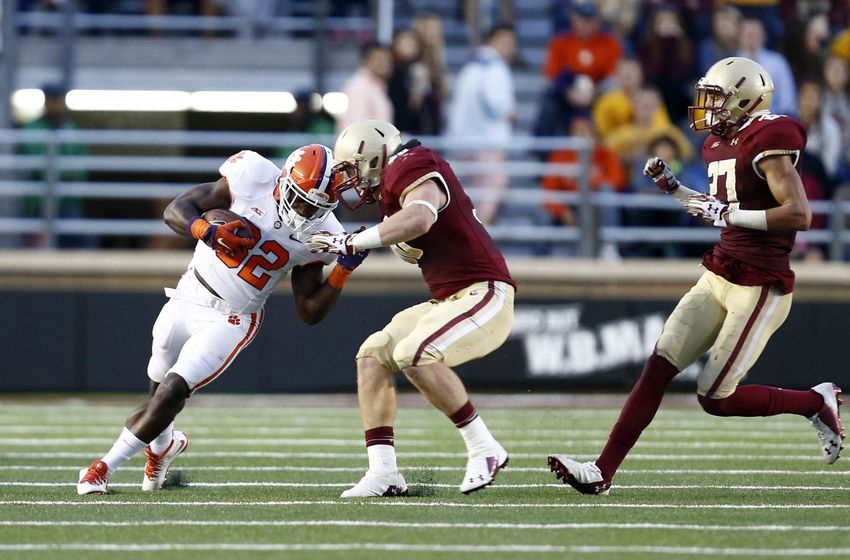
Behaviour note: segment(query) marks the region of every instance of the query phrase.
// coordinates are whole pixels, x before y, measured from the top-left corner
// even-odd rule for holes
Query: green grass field
[[[466,461],[460,436],[444,417],[415,398],[401,408],[395,429],[400,466],[412,489],[407,498],[344,501],[338,493],[358,480],[367,466],[357,410],[348,398],[321,406],[320,398],[255,398],[195,396],[178,419],[178,427],[190,433],[191,445],[171,470],[172,484],[162,491],[148,494],[140,490],[142,458],[129,461],[113,478],[108,496],[76,496],[77,471],[106,452],[138,398],[107,400],[0,396],[0,559],[164,558],[203,559],[307,558],[311,559],[464,558],[476,553],[492,558],[582,558],[627,560],[647,558],[850,558],[850,457],[827,468],[821,460],[814,431],[804,419],[788,416],[765,419],[721,419],[707,416],[689,399],[671,399],[621,468],[610,496],[583,496],[556,481],[545,465],[548,452],[569,452],[582,460],[596,457],[616,417],[623,397],[605,398],[475,399],[485,421],[511,454],[512,462],[492,486],[468,497],[457,492]]]

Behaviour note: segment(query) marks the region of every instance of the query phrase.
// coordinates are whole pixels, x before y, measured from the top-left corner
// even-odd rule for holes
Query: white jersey
[[[293,231],[281,222],[273,192],[281,170],[275,165],[255,152],[244,150],[232,156],[220,166],[219,171],[228,181],[232,198],[231,210],[248,219],[253,226],[255,243],[240,261],[219,254],[202,242],[198,242],[188,270],[177,286],[177,294],[169,293],[170,297],[182,297],[194,300],[209,298],[210,292],[198,282],[196,272],[219,297],[212,299],[211,304],[229,313],[252,313],[261,309],[277,283],[294,267],[314,263],[331,264],[337,255],[311,253],[308,247],[297,239]],[[337,233],[344,230],[334,214],[329,215],[314,228]]]

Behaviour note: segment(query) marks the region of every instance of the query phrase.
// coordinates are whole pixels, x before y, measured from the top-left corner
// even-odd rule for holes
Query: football
[[[242,238],[253,238],[252,231],[246,219],[234,212],[228,209],[219,208],[215,208],[207,211],[200,217],[214,225],[222,225],[234,221],[240,221],[243,225],[236,229],[233,233]]]

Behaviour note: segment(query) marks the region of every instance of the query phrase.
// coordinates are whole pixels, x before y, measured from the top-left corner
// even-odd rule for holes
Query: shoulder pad
[[[227,179],[232,195],[244,198],[256,198],[271,193],[280,174],[280,170],[275,164],[253,151],[244,150],[227,159],[219,168],[221,175]]]

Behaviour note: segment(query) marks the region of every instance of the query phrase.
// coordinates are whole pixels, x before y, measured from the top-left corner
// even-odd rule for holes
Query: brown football
[[[241,221],[243,225],[234,232],[237,236],[244,238],[253,238],[251,229],[248,225],[246,219],[231,210],[222,208],[215,208],[207,211],[200,217],[214,225],[222,225],[229,222],[236,221]]]

